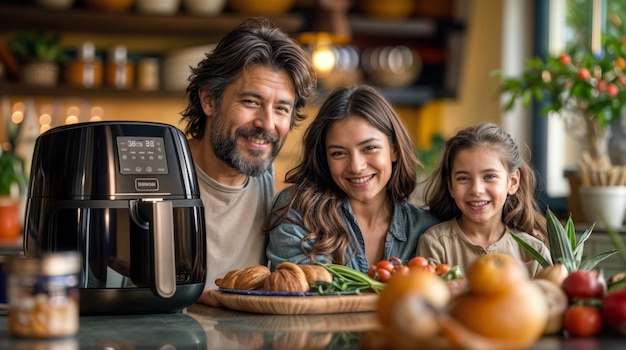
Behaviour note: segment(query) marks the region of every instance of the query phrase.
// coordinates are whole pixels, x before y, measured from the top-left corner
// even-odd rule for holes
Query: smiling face
[[[386,195],[385,190],[392,173],[392,164],[397,158],[396,150],[390,143],[386,135],[363,118],[354,116],[346,119],[334,122],[329,128],[325,138],[326,154],[330,172],[334,182],[346,193],[350,201],[357,201],[366,203],[376,199],[384,200]]]
[[[210,118],[208,125],[208,132],[213,150],[216,156],[230,167],[250,176],[258,176],[267,170],[283,145],[289,130],[295,101],[295,88],[287,73],[283,71],[275,71],[270,68],[262,66],[251,66],[242,72],[241,76],[226,88],[220,106],[216,106],[215,100],[211,96],[203,95],[202,102],[204,111]]]
[[[468,220],[474,224],[496,223],[502,221],[502,212],[507,196],[515,193],[519,185],[519,169],[512,174],[506,169],[499,154],[499,150],[485,146],[481,146],[459,151],[452,162],[452,170],[449,187],[449,191],[463,215],[462,220]]]

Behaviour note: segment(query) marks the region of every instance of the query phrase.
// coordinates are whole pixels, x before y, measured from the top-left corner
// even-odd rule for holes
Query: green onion
[[[371,278],[366,274],[343,265],[335,264],[327,264],[317,263],[317,264],[327,269],[333,277],[333,282],[328,282],[318,281],[311,289],[321,295],[352,295],[359,294],[362,292],[373,291],[379,294],[384,288],[386,284]]]

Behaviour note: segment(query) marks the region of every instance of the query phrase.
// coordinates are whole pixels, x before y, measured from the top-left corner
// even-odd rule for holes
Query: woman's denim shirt
[[[402,202],[395,205],[392,219],[386,236],[383,260],[392,257],[398,257],[405,263],[416,254],[417,244],[419,235],[432,226],[440,222],[436,217],[427,210],[406,202]],[[303,227],[285,220],[269,233],[268,244],[266,251],[267,257],[271,264],[272,271],[280,262],[287,261],[299,264],[307,264],[311,262],[308,256],[302,251],[301,242],[307,232]],[[364,240],[362,233],[347,199],[341,206],[341,215],[348,230],[353,240],[356,244],[357,253],[353,255],[353,248],[349,246],[345,255],[345,260],[350,259],[346,265],[351,268],[367,273],[369,264],[366,258]],[[293,187],[289,187],[280,192],[274,202],[274,207],[282,206],[289,202],[293,194]],[[301,222],[302,216],[292,208],[287,216],[296,222]],[[330,257],[321,255],[315,255],[316,262],[328,263]],[[304,249],[310,250],[311,246],[310,242],[304,242]]]

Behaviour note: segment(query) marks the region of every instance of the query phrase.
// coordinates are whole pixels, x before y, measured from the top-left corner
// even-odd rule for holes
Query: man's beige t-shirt
[[[432,259],[438,263],[446,263],[453,266],[458,265],[465,275],[471,263],[479,256],[492,253],[505,253],[514,257],[524,265],[532,277],[541,269],[541,265],[521,246],[514,239],[510,233],[511,230],[507,230],[500,240],[485,248],[472,242],[463,232],[459,226],[457,220],[453,219],[431,227],[419,237],[417,255]],[[526,233],[520,232],[514,232],[537,250],[547,261],[551,261],[550,253],[547,247],[538,239]]]
[[[266,264],[265,250],[266,238],[261,231],[262,224],[270,209],[274,193],[274,177],[273,168],[259,177],[249,177],[244,185],[233,187],[221,184],[212,179],[196,165],[196,170],[200,191],[205,213],[207,241],[207,274],[206,287],[216,289],[215,279],[223,277],[228,271],[253,265]]]

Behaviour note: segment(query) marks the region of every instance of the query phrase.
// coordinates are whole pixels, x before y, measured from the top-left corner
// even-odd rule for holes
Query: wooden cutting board
[[[281,314],[286,315],[309,314],[320,314],[375,311],[378,298],[378,294],[371,293],[356,295],[334,296],[276,296],[254,295],[233,294],[220,291],[212,291],[211,295],[224,306],[231,309],[241,311],[264,314]]]

